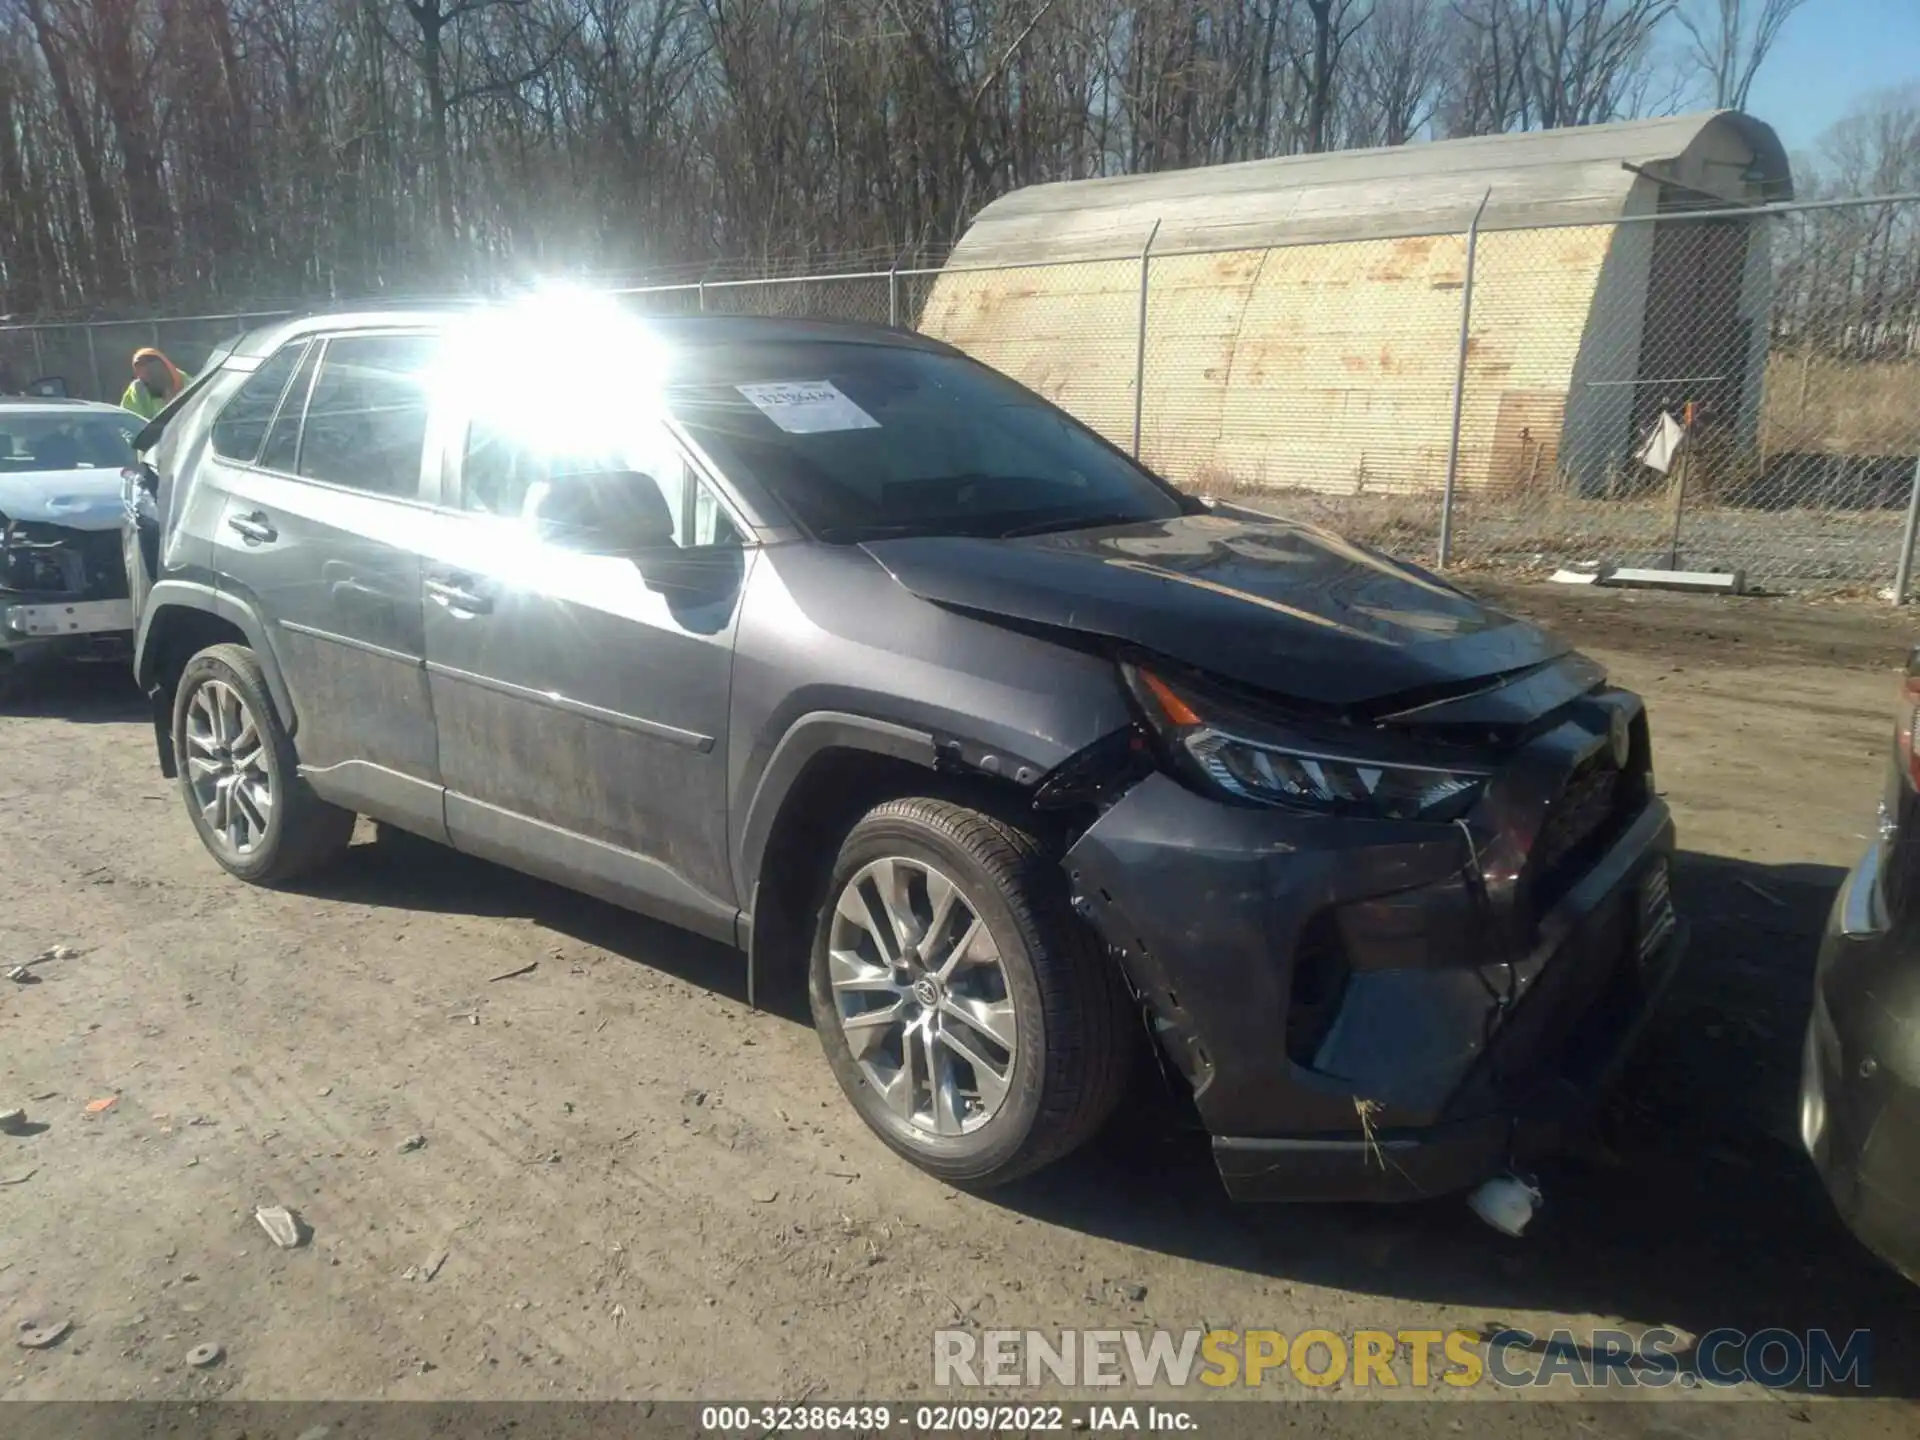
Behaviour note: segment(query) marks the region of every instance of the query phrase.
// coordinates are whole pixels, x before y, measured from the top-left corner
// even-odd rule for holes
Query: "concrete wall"
[[[1169,257],[1152,268],[1143,456],[1170,475],[1201,486],[1296,487],[1338,493],[1420,490],[1443,475],[1464,255],[1463,240],[1452,236],[1292,247],[1218,256]]]
[[[1464,276],[1465,238],[1458,234],[1164,257],[1151,262],[1142,456],[1169,477],[1195,488],[1297,488],[1333,494],[1428,492],[1444,482]],[[1481,236],[1463,415],[1460,485],[1470,492],[1552,482],[1576,366],[1606,271],[1619,308],[1630,310],[1631,262],[1609,261],[1615,226],[1499,231]],[[1131,444],[1140,268],[1136,260],[941,274],[935,282],[919,325],[1048,396],[1122,446]],[[1638,335],[1618,324],[1605,328],[1607,346],[1631,364]]]
[[[1500,232],[1481,237],[1462,433],[1461,484],[1465,489],[1503,494],[1562,489],[1562,473],[1583,461],[1588,433],[1612,422],[1610,412],[1626,402],[1586,382],[1603,374],[1632,375],[1644,289],[1644,263],[1636,264],[1636,243],[1621,244],[1617,225],[1596,225],[1577,228]]]
[[[1117,261],[982,272],[947,272],[937,276],[916,323],[921,331],[954,344],[1048,398],[1118,444],[1130,443],[1140,267],[1137,261]]]

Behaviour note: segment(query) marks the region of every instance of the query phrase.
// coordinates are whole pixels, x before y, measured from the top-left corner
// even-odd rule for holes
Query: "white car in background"
[[[141,418],[114,406],[74,399],[0,396],[0,689],[13,685],[30,665],[49,660],[128,654],[132,621],[122,553],[123,470],[135,460],[131,441],[142,425]]]

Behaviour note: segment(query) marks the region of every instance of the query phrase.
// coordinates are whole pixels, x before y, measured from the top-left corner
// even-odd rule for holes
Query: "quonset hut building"
[[[1787,156],[1771,127],[1736,111],[1029,186],[983,208],[933,282],[919,325],[1042,392],[1125,448],[1134,444],[1136,365],[1145,371],[1138,417],[1142,458],[1188,488],[1276,489],[1346,495],[1434,492],[1445,481],[1470,228],[1478,217],[1457,484],[1464,496],[1550,486],[1575,495],[1610,494],[1632,470],[1636,442],[1661,411],[1692,403],[1721,436],[1748,445],[1758,424],[1771,283],[1765,219],[1683,217],[1791,198]]]

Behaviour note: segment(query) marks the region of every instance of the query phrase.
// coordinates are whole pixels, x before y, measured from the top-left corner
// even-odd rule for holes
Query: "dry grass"
[[[1811,354],[1775,351],[1768,358],[1762,419],[1762,445],[1768,453],[1817,453],[1856,456],[1910,456],[1920,452],[1920,360],[1886,362],[1844,361]]]

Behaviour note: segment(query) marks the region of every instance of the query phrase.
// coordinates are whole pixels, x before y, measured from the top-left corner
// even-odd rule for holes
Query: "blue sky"
[[[1823,130],[1850,111],[1857,99],[1873,91],[1920,80],[1920,0],[1809,0],[1786,24],[1774,49],[1757,77],[1746,108],[1775,127],[1790,151],[1810,150]]]

